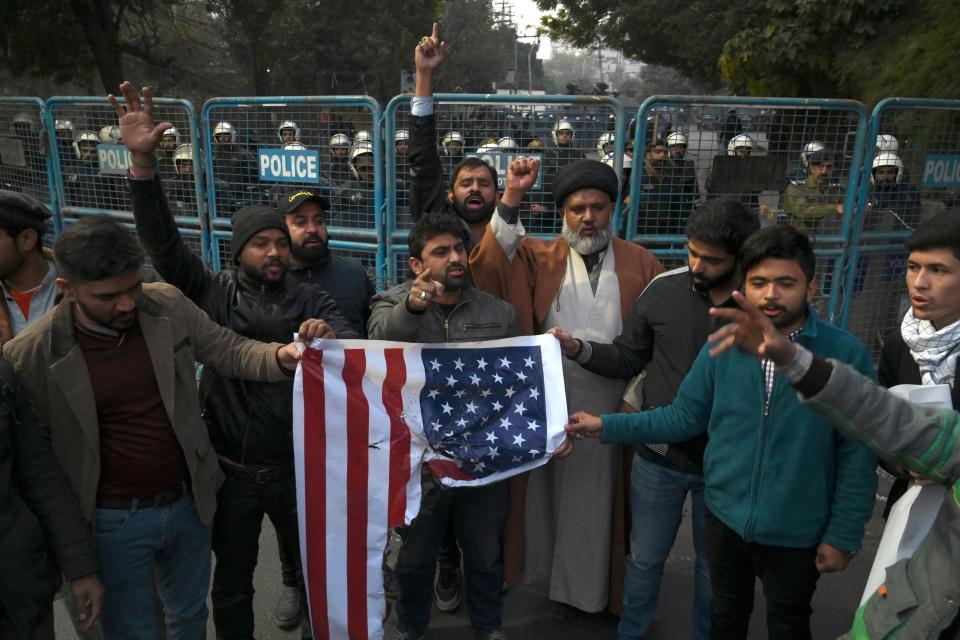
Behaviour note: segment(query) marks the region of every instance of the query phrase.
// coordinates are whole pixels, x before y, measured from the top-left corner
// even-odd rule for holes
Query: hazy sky
[[[539,20],[542,13],[537,7],[534,0],[513,0],[514,10],[514,18],[520,34],[532,34],[539,25]],[[544,59],[550,57],[552,50],[550,40],[546,36],[542,36],[540,41],[539,58]]]

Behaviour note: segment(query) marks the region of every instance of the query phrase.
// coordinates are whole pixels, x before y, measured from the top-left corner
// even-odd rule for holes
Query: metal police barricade
[[[791,224],[811,235],[816,242],[820,288],[816,306],[822,315],[834,322],[838,320],[843,261],[852,231],[857,199],[857,184],[867,129],[866,107],[859,102],[848,100],[762,98],[711,96],[653,96],[644,101],[628,128],[629,143],[626,151],[631,167],[625,236],[659,253],[680,250],[685,243],[684,224],[695,207],[707,199],[721,197],[734,198],[757,212],[763,224]]]
[[[870,347],[873,354],[878,357],[884,339],[898,329],[909,305],[905,283],[906,251],[902,244],[905,239],[920,222],[947,210],[960,215],[960,101],[904,98],[888,98],[877,104],[872,113],[861,176],[858,202],[861,215],[847,265],[845,289],[848,293],[840,315],[846,326]]]
[[[509,161],[520,155],[541,158],[540,177],[521,207],[521,220],[530,234],[552,237],[560,232],[562,224],[551,197],[552,179],[560,167],[576,159],[589,158],[606,161],[622,176],[625,122],[623,107],[617,99],[607,96],[577,96],[502,94],[434,94],[437,145],[444,171],[444,185],[449,184],[453,168],[466,156],[479,156],[495,167],[498,173],[498,187],[502,189]],[[394,282],[407,277],[407,233],[413,223],[413,213],[409,209],[409,166],[407,158],[410,130],[410,96],[396,96],[388,105],[385,114],[387,236],[389,240],[388,277]],[[614,216],[614,228],[619,228],[620,206],[618,198]]]
[[[33,97],[0,97],[0,188],[21,192],[32,196],[44,202],[54,214],[46,241],[52,240],[53,235],[59,231],[61,226],[54,183],[51,179],[52,172],[47,140],[45,136],[44,114],[45,104],[41,99]]]
[[[202,113],[205,136],[206,166],[209,186],[207,195],[212,230],[214,262],[217,268],[229,268],[229,246],[232,216],[240,207],[261,204],[283,209],[283,201],[296,191],[306,189],[321,192],[332,204],[327,219],[331,247],[338,255],[356,258],[384,284],[386,250],[382,232],[383,170],[379,103],[367,96],[285,96],[281,97],[255,97],[213,98],[205,103]]]
[[[53,173],[63,225],[67,225],[85,216],[108,215],[123,221],[133,228],[133,217],[126,175],[132,160],[121,138],[117,115],[105,97],[55,97],[48,100],[45,119]],[[155,97],[153,117],[156,122],[169,122],[174,126],[164,132],[156,154],[157,168],[178,227],[187,245],[207,262],[208,241],[203,183],[203,169],[199,154],[200,129],[196,108],[187,100]]]

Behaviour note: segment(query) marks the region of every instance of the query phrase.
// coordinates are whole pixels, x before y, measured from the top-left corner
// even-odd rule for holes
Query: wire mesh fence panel
[[[758,213],[762,224],[791,224],[814,237],[819,251],[839,255],[850,236],[857,202],[857,185],[867,127],[866,107],[856,101],[685,96],[654,96],[643,102],[628,130],[629,142],[625,151],[631,161],[626,236],[651,248],[679,248],[685,243],[684,226],[692,211],[701,203],[714,198],[732,198]],[[822,309],[825,318],[836,319],[841,287],[829,286],[830,301]],[[821,282],[840,282],[842,261],[830,260],[830,273],[821,271]]]
[[[842,312],[847,327],[870,345],[876,356],[886,337],[897,331],[909,305],[905,282],[905,264],[907,253],[902,243],[920,223],[944,212],[960,215],[960,101],[891,98],[880,102],[873,111],[867,138],[858,202],[862,215],[859,231],[851,250],[851,265],[846,274],[848,295]]]
[[[458,163],[468,156],[479,156],[497,170],[499,187],[502,191],[508,164],[518,156],[538,157],[541,161],[540,177],[521,205],[521,221],[531,235],[553,236],[560,232],[562,223],[551,195],[553,178],[561,167],[577,159],[588,158],[607,161],[621,176],[625,126],[622,105],[615,98],[594,96],[549,96],[436,94],[434,98],[435,136],[434,145],[440,158],[443,170],[442,185],[448,186]],[[410,96],[398,96],[392,100],[385,110],[387,228],[393,245],[403,245],[416,213],[410,211],[410,177],[407,153],[413,131],[410,125]],[[404,257],[402,270],[395,255],[388,259],[393,280],[402,280],[406,270]],[[619,204],[614,219],[619,222]]]
[[[878,360],[883,343],[888,337],[898,331],[902,320],[910,304],[905,281],[907,252],[903,245],[890,245],[878,244],[860,248],[854,260],[855,268],[850,268],[847,301],[849,308],[846,318],[846,328],[863,341],[869,348],[874,360]]]
[[[65,223],[90,215],[107,215],[126,221],[132,221],[131,201],[126,181],[132,158],[123,143],[115,111],[105,97],[55,97],[47,101],[46,121],[53,171],[61,216]],[[194,106],[186,100],[155,98],[153,118],[157,122],[170,122],[173,126],[164,131],[156,153],[156,168],[164,187],[171,210],[186,242],[200,256],[206,258],[206,216],[203,195],[203,173],[199,150],[199,121]]]
[[[198,256],[204,255],[207,245],[203,232],[199,229],[181,226],[179,226],[179,232],[185,244]],[[84,216],[73,216],[64,218],[63,223],[63,230],[80,220]],[[136,228],[134,223],[130,222],[122,222],[132,233],[136,234]],[[149,255],[145,255],[144,264],[148,267],[152,269],[152,262]],[[155,272],[149,275],[158,280],[162,279],[160,275]],[[102,215],[94,213],[85,215]]]
[[[637,240],[650,243],[677,241],[687,218],[697,204],[711,198],[730,197],[755,210],[766,223],[789,223],[820,238],[843,239],[854,206],[861,149],[858,142],[866,136],[867,120],[864,106],[855,101],[677,96],[653,96],[642,104],[631,132],[636,150],[632,164],[628,233]]]
[[[328,97],[216,98],[206,102],[203,110],[209,207],[212,227],[220,231],[231,229],[231,217],[242,207],[260,205],[276,207],[282,212],[286,200],[295,193],[305,190],[317,192],[328,200],[327,225],[331,234],[339,239],[364,243],[377,257],[381,236],[380,212],[383,201],[382,177],[383,167],[379,105],[372,98],[360,96]],[[227,267],[222,234],[217,234],[215,259],[219,265]],[[382,255],[376,263],[382,265]]]
[[[44,102],[38,98],[28,97],[0,97],[0,188],[16,191],[35,197],[45,203],[56,216],[51,223],[52,229],[59,225],[48,161],[48,148],[44,127]]]

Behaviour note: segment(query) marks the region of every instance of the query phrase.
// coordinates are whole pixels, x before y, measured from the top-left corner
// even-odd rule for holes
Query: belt
[[[151,496],[137,497],[122,497],[98,496],[96,504],[98,508],[111,509],[123,509],[142,508],[161,507],[175,502],[185,495],[185,482],[180,485],[175,488],[162,490]]]
[[[289,477],[293,472],[293,466],[273,467],[253,467],[239,464],[221,456],[219,460],[222,469],[225,475],[240,480],[251,482],[257,484],[268,484]]]

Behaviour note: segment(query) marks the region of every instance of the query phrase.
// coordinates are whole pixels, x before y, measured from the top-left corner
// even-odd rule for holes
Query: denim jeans
[[[448,519],[452,521],[463,558],[465,591],[471,625],[478,636],[500,626],[503,602],[502,584],[503,574],[501,542],[508,507],[507,482],[500,482],[489,486],[443,489],[425,482],[420,511],[409,527],[400,550],[395,574],[400,590],[397,605],[399,627],[415,637],[424,634],[428,626],[433,599],[433,583],[439,549],[443,540]]]
[[[816,547],[800,548],[779,547],[746,541],[708,511],[706,519],[706,545],[711,568],[713,595],[711,630],[712,640],[744,640],[747,636],[753,605],[755,581],[760,578],[767,606],[767,637],[773,640],[810,640],[811,636],[809,621],[812,610],[810,605],[819,575],[815,565]]]
[[[159,593],[165,611],[166,637],[170,640],[203,640],[206,636],[207,609],[206,603],[211,567],[211,528],[200,521],[192,495],[188,492],[184,497],[168,505],[152,508],[96,509],[96,544],[100,579],[106,591],[101,618],[102,635],[107,640],[155,640],[158,634],[155,612],[155,592]]]
[[[632,518],[630,538],[630,553],[626,558],[622,615],[618,627],[618,634],[621,639],[643,639],[650,626],[657,604],[664,564],[673,545],[682,517],[683,508],[687,493],[691,494],[693,539],[696,555],[695,566],[693,617],[693,639],[698,640],[709,640],[711,596],[710,578],[704,543],[704,480],[702,475],[680,472],[635,455],[632,462],[630,499]]]
[[[295,477],[292,471],[287,477],[261,484],[228,473],[217,497],[218,502],[213,531],[213,549],[217,559],[211,595],[214,619],[218,636],[223,640],[248,640],[254,638],[253,577],[259,554],[259,541],[263,516],[267,514],[276,529],[278,545],[286,549],[295,567],[299,567],[300,563]]]

